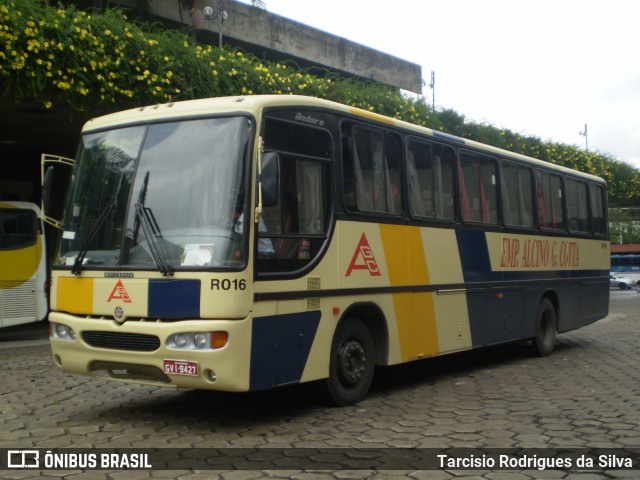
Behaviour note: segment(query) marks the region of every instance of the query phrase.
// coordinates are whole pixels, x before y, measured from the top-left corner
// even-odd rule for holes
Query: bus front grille
[[[93,347],[120,350],[148,352],[157,350],[160,346],[160,341],[158,337],[153,335],[130,333],[95,331],[84,331],[81,336],[85,342]]]

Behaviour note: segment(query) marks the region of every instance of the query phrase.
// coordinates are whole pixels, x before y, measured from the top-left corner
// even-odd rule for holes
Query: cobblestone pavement
[[[424,361],[406,366],[380,369],[369,397],[356,407],[326,408],[317,398],[311,385],[252,394],[225,394],[213,392],[183,391],[104,381],[61,373],[53,365],[47,343],[7,345],[0,349],[0,448],[144,448],[155,447],[188,448],[325,448],[329,447],[377,449],[404,448],[502,447],[563,449],[573,447],[602,448],[640,447],[640,294],[612,291],[611,315],[606,319],[580,330],[561,335],[554,355],[544,358],[531,358],[523,345],[506,345]],[[378,470],[286,470],[275,467],[271,469],[213,471],[209,470],[109,471],[0,471],[0,478],[30,478],[38,475],[49,478],[102,479],[178,478],[183,479],[215,478],[229,480],[269,478],[322,479],[380,478],[445,479],[451,478],[520,479],[538,478],[561,479],[640,478],[640,471],[616,470],[585,472],[550,470]]]

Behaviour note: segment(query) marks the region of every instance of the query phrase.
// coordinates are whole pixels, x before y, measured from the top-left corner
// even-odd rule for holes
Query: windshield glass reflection
[[[113,267],[156,269],[169,276],[174,270],[198,267],[239,267],[244,265],[247,249],[242,235],[236,231],[233,221],[234,213],[244,206],[244,167],[249,135],[249,119],[241,117],[182,121],[133,127],[92,134],[84,136],[65,213],[63,232],[58,263],[78,268]]]

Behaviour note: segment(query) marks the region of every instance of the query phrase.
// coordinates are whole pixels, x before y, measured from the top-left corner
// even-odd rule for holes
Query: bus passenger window
[[[407,148],[408,187],[409,195],[409,207],[412,215],[420,217],[435,217],[435,208],[434,167],[430,144],[426,143],[410,141]]]
[[[587,195],[587,184],[581,181],[577,181],[573,179],[566,179],[567,203],[567,210],[569,230],[576,232],[586,232],[590,231]]]
[[[563,209],[563,195],[562,182],[560,176],[546,172],[539,171],[537,174],[537,192],[539,224],[541,228],[556,229],[565,229]]]
[[[589,185],[590,195],[591,217],[594,234],[600,236],[607,236],[608,231],[608,227],[606,219],[606,212],[605,207],[606,203],[605,199],[606,199],[604,188],[598,185],[591,184]]]
[[[436,177],[436,183],[437,193],[436,197],[437,205],[437,216],[444,219],[453,220],[455,217],[455,179],[454,175],[455,167],[455,155],[453,150],[449,147],[438,145],[434,145],[433,149],[435,162],[440,168],[440,175]]]
[[[504,162],[502,166],[502,204],[504,221],[506,226],[529,227],[534,227],[532,176],[532,172],[528,167],[520,166],[510,162]]]
[[[498,219],[497,208],[497,182],[495,161],[490,158],[463,152],[460,158],[460,188],[462,216],[463,221],[479,222],[489,224],[497,224]]]
[[[454,219],[453,196],[454,189],[453,182],[453,153],[450,148],[419,141],[410,140],[407,145],[407,170],[410,212],[413,216],[446,219]]]
[[[401,161],[401,148],[399,136],[391,133],[358,125],[352,127],[348,125],[343,129],[343,136],[345,145],[344,164],[345,202],[348,207],[362,211],[398,214],[402,212]]]

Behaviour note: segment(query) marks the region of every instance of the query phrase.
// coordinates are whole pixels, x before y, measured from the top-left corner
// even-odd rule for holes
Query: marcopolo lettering
[[[325,121],[314,117],[311,115],[304,115],[301,113],[297,113],[294,120],[306,123],[312,125],[320,126],[324,126]]]

